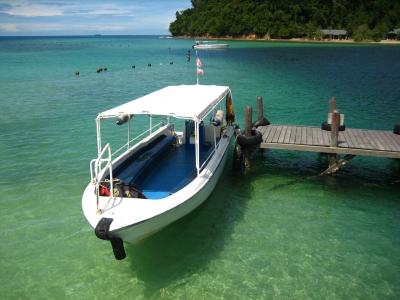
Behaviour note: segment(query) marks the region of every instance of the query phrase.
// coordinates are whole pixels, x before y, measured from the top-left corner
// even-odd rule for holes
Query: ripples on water
[[[80,209],[81,194],[89,178],[88,163],[96,154],[94,120],[98,112],[167,85],[195,83],[193,60],[189,65],[184,57],[193,41],[148,37],[88,38],[0,38],[1,84],[0,144],[1,228],[0,260],[1,268],[0,295],[2,299],[41,298],[205,298],[322,299],[326,298],[395,299],[399,297],[400,252],[399,162],[394,160],[356,157],[334,177],[317,177],[327,164],[326,159],[318,154],[282,151],[263,151],[255,155],[252,172],[246,177],[235,176],[227,166],[215,192],[200,208],[137,246],[127,246],[128,259],[118,262],[113,259],[110,245],[97,239],[86,223]],[[243,109],[246,104],[255,104],[256,95],[264,95],[266,115],[273,123],[319,125],[326,117],[329,97],[336,96],[339,108],[346,114],[347,127],[390,129],[400,120],[399,46],[371,46],[232,42],[229,50],[201,53],[206,74],[200,82],[231,86],[239,123],[243,124]],[[94,73],[99,66],[108,66],[108,72]]]

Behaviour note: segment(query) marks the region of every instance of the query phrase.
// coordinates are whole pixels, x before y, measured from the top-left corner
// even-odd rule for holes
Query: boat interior
[[[113,169],[113,179],[119,178],[125,185],[134,186],[144,194],[145,198],[155,200],[162,199],[176,192],[185,186],[197,176],[194,132],[195,130],[193,121],[185,120],[183,133],[179,134],[172,130],[167,130],[155,135],[147,142],[130,153],[117,163]],[[205,124],[202,122],[199,126],[199,150],[200,166],[210,158],[212,157],[215,147],[214,143],[218,144],[221,134],[221,125]]]

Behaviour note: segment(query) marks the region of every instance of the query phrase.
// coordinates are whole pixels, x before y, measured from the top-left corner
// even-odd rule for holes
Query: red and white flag
[[[204,74],[204,70],[200,69],[201,68],[197,68],[197,74],[199,75],[203,75]]]
[[[202,67],[203,66],[201,61],[199,57],[197,57],[196,60],[196,66],[198,67]]]

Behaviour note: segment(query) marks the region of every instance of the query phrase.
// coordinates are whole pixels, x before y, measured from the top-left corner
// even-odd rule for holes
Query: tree
[[[173,36],[201,35],[224,36],[231,35],[235,36],[250,35],[262,36],[269,35],[274,38],[282,38],[301,37],[316,38],[320,37],[320,28],[345,29],[353,34],[354,40],[378,40],[384,37],[389,30],[400,27],[400,1],[386,0],[191,0],[192,8],[176,13],[176,20],[170,24],[170,31]]]

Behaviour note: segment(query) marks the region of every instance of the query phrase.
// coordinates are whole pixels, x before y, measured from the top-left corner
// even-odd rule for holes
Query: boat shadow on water
[[[136,245],[127,245],[126,249],[130,262],[130,266],[134,276],[144,283],[146,297],[154,297],[166,287],[173,288],[185,283],[194,275],[206,269],[209,263],[218,257],[220,253],[228,243],[237,223],[242,220],[246,207],[246,203],[251,197],[252,190],[251,181],[241,178],[236,174],[232,173],[229,160],[215,189],[209,198],[198,208],[186,216]]]

